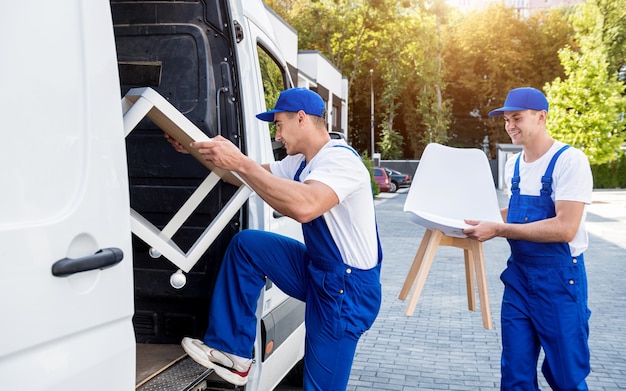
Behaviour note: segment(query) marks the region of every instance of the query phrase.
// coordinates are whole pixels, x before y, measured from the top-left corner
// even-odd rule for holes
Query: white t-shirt
[[[555,201],[576,201],[590,204],[592,200],[593,182],[592,174],[588,160],[584,153],[576,148],[570,147],[559,156],[554,167],[551,199]],[[520,161],[519,171],[520,179],[520,194],[538,196],[542,187],[541,178],[545,173],[551,159],[556,152],[566,144],[556,140],[552,147],[541,157],[532,163],[525,163],[523,155]],[[588,235],[584,224],[587,212],[585,207],[577,233],[574,238],[569,244],[572,256],[578,256],[588,248]],[[517,158],[523,151],[514,155],[507,160],[505,168],[506,193],[511,196],[511,180]]]
[[[369,172],[357,154],[342,140],[333,140],[328,142],[308,163],[300,175],[300,182],[311,180],[318,181],[327,185],[334,191],[339,200],[338,204],[322,215],[345,263],[360,269],[371,269],[378,263],[378,247],[373,196]],[[286,157],[282,160],[270,163],[270,171],[278,177],[293,179],[304,158],[301,154]]]

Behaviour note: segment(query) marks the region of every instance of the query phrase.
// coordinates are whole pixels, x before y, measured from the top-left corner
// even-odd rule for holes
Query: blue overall
[[[231,241],[228,247],[217,279],[204,341],[209,346],[244,357],[251,358],[256,332],[256,318],[255,313],[260,292],[265,285],[266,276],[283,292],[306,303],[305,323],[306,329],[304,367],[304,390],[346,390],[357,343],[360,337],[373,323],[379,311],[381,302],[380,268],[382,260],[382,251],[378,237],[378,262],[376,268],[362,270],[345,264],[322,215],[310,222],[302,225],[304,240],[307,246],[296,240],[270,232],[251,230],[240,231]],[[304,162],[293,179],[299,180],[299,175],[304,167]]]
[[[582,254],[572,258],[568,243],[541,243],[518,240],[508,240],[511,248],[511,254],[501,278],[505,286],[501,314],[502,340],[503,347],[501,361],[501,390],[539,390],[537,378],[537,364],[541,346],[546,354],[541,370],[552,389],[557,391],[576,390],[587,390],[585,379],[590,371],[588,339],[589,330],[588,323],[590,313],[587,306],[587,278]],[[551,198],[553,170],[558,157],[569,146],[565,145],[554,155],[542,179],[542,189],[539,196],[520,195],[519,156],[516,162],[511,187],[512,194],[509,205],[507,222],[521,224],[550,218],[556,215],[554,203]]]

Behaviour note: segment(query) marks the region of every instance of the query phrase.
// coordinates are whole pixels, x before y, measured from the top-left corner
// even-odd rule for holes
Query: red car
[[[373,175],[376,182],[377,182],[381,192],[389,192],[391,189],[391,182],[389,177],[387,173],[384,168],[378,167],[373,167]]]

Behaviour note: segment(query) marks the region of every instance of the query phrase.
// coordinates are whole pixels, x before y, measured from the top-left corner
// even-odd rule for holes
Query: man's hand
[[[502,224],[493,222],[472,220],[464,220],[466,224],[470,225],[473,227],[466,228],[461,231],[470,238],[483,242],[498,236],[498,229]]]
[[[182,144],[166,133],[164,133],[164,136],[167,141],[173,146],[175,150],[181,153],[188,154],[190,153],[184,148]]]
[[[571,242],[574,238],[581,223],[585,204],[577,201],[566,201],[560,200],[555,202],[555,206],[556,216],[554,217],[523,224],[514,224],[489,222],[485,221],[465,220],[466,224],[473,226],[463,230],[463,233],[469,237],[481,241],[485,241],[497,236],[509,239],[546,243],[552,242],[567,243]],[[502,212],[504,222],[508,209],[503,209]]]
[[[216,136],[209,141],[195,142],[191,142],[191,147],[197,149],[202,156],[203,159],[219,168],[231,171],[237,171],[241,169],[244,161],[247,157],[229,140],[221,136]]]

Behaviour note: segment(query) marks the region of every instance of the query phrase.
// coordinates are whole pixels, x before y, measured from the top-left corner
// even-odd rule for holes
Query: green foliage
[[[284,82],[281,70],[277,66],[267,53],[262,50],[259,50],[259,55],[260,69],[262,78],[265,97],[265,102],[267,110],[272,109],[275,105],[281,92],[284,88]],[[276,133],[276,125],[271,121],[269,124],[271,137],[274,137]]]
[[[449,84],[446,90],[448,96],[453,98],[449,145],[457,146],[480,147],[484,137],[489,136],[490,143],[510,143],[510,139],[503,126],[501,119],[488,117],[486,113],[502,104],[509,90],[516,87],[531,86],[539,88],[563,72],[557,56],[558,49],[571,41],[572,31],[564,11],[557,11],[546,14],[538,14],[529,19],[520,19],[513,9],[500,4],[493,3],[483,10],[469,13],[461,16],[446,28],[446,46],[444,50],[444,62],[445,78]]]
[[[402,156],[402,151],[401,147],[403,143],[403,139],[401,135],[397,132],[393,130],[385,129],[382,132],[381,141],[377,143],[379,150],[381,154],[381,158],[385,160],[391,160],[400,159]]]
[[[626,0],[587,0],[588,6],[595,8],[602,17],[603,21],[600,25],[588,24],[586,30],[579,31],[585,35],[591,35],[594,29],[598,29],[603,44],[607,49],[608,71],[610,75],[618,72],[621,66],[626,65]]]
[[[380,188],[378,184],[374,179],[373,172],[373,162],[371,158],[365,153],[361,158],[363,163],[366,167],[367,168],[369,173],[370,173],[370,180],[372,188],[373,195],[374,197],[380,194]]]
[[[583,150],[592,164],[600,164],[617,159],[620,146],[626,142],[624,130],[623,114],[626,110],[626,98],[622,94],[624,87],[623,83],[617,80],[617,75],[608,73],[607,50],[602,40],[600,27],[604,22],[604,18],[594,3],[590,2],[580,7],[580,12],[572,14],[572,23],[577,32],[576,36],[581,48],[577,51],[567,47],[561,50],[559,56],[567,78],[563,80],[557,77],[552,83],[548,83],[545,88],[550,105],[547,128],[553,137]]]
[[[267,53],[263,51],[259,51],[259,55],[260,69],[262,76],[266,107],[268,110],[274,107],[275,104],[278,99],[280,93],[284,88],[283,80],[281,70],[277,67],[275,62],[271,59]]]
[[[617,159],[603,164],[592,164],[591,167],[593,175],[594,184],[594,188],[626,188],[626,154],[622,151]]]
[[[432,143],[446,144],[449,141],[448,130],[450,123],[450,101],[442,102],[436,92],[425,88],[421,96],[419,110],[422,116],[426,131],[420,141],[425,145]]]
[[[423,85],[417,97],[419,101],[417,108],[417,114],[421,119],[424,130],[422,137],[417,139],[424,145],[434,142],[442,144],[446,144],[449,139],[448,131],[450,123],[451,107],[451,100],[444,98],[446,84],[444,80],[443,57],[444,40],[442,36],[442,27],[449,17],[449,9],[443,0],[435,0],[428,14],[422,17],[422,20],[430,20],[434,25],[434,34],[431,41],[425,48],[426,60],[422,69]],[[414,144],[412,149],[414,158],[419,150]]]
[[[492,152],[496,143],[511,143],[501,120],[487,117],[487,112],[500,105],[511,88],[529,86],[551,91],[550,129],[554,136],[584,149],[593,163],[616,156],[615,149],[624,137],[623,124],[616,124],[621,106],[613,92],[621,86],[615,82],[614,75],[626,62],[626,0],[586,0],[588,9],[576,9],[570,6],[557,7],[522,18],[514,8],[505,6],[503,2],[494,2],[480,10],[463,14],[447,7],[444,0],[265,0],[267,4],[298,31],[299,49],[317,50],[348,78],[349,97],[348,126],[349,142],[359,152],[370,150],[370,87],[373,83],[375,102],[374,121],[377,145],[388,145],[386,132],[394,132],[402,137],[402,158],[419,157],[427,142],[436,141],[453,146],[480,147],[485,136],[489,137]],[[565,65],[570,66],[566,75]]]

